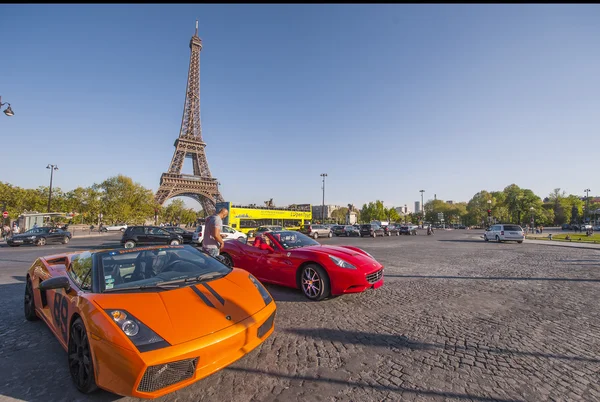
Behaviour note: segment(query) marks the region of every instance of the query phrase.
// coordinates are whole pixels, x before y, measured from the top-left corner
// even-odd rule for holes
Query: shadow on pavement
[[[301,290],[270,284],[263,283],[276,302],[312,302],[304,296]]]
[[[348,344],[356,344],[368,346],[385,347],[393,347],[417,350],[430,350],[434,349],[443,350],[445,345],[441,343],[424,343],[411,340],[405,336],[401,335],[372,333],[323,328],[325,329],[313,329],[295,328],[284,331],[292,334]],[[489,354],[505,354],[515,356],[528,356],[541,358],[588,362],[593,363],[600,363],[600,359],[588,357],[560,355],[547,353],[535,352],[529,352],[489,346],[487,350]],[[467,347],[459,345],[452,345],[452,350],[467,350]]]
[[[429,275],[408,275],[386,274],[385,277],[411,278],[436,279],[449,279],[472,280],[496,280],[519,281],[556,281],[579,282],[600,282],[600,279],[586,278],[555,278],[533,277],[480,277],[458,276]]]
[[[292,375],[258,369],[252,369],[233,367],[229,367],[223,370],[228,371],[250,373],[262,376],[270,376],[292,380],[296,380],[304,382],[320,382],[338,384],[349,387],[367,388],[387,392],[399,392],[423,396],[437,396],[462,400],[469,400],[485,402],[489,401],[508,402],[518,401],[516,400],[484,397],[468,394],[457,393],[444,391],[433,391],[421,389],[406,388],[401,386],[373,384],[368,384],[363,382],[346,380],[342,380],[335,378],[329,378],[321,376],[317,377],[311,376],[305,376],[296,374]]]

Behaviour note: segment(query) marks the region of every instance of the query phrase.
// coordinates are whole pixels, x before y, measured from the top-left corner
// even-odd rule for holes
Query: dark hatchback
[[[126,229],[121,240],[121,244],[126,248],[132,248],[141,245],[181,245],[184,241],[182,236],[176,233],[169,232],[163,228],[156,226],[131,226]]]
[[[194,232],[187,231],[176,226],[166,226],[168,227],[163,227],[163,229],[172,233],[175,233],[180,235],[183,239],[184,244],[191,244],[194,233]]]
[[[368,236],[376,237],[377,236],[385,236],[385,233],[383,228],[378,225],[374,224],[364,224],[360,226],[360,235],[361,237]]]
[[[383,227],[385,235],[389,236],[396,235],[394,236],[399,236],[400,234],[400,226],[396,225],[389,225]]]
[[[47,227],[40,227],[31,229],[21,234],[14,235],[7,239],[7,244],[12,247],[17,247],[26,244],[34,244],[38,246],[43,246],[50,243],[58,243],[67,244],[72,237],[71,233],[67,231],[63,231],[62,229]]]

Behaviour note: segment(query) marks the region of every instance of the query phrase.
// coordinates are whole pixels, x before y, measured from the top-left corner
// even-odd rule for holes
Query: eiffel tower
[[[196,30],[190,41],[191,52],[185,101],[180,133],[174,144],[176,148],[168,172],[161,174],[160,186],[155,196],[156,201],[161,205],[169,199],[178,196],[186,196],[196,200],[201,204],[204,211],[209,215],[215,212],[216,202],[224,201],[218,189],[219,184],[217,179],[212,177],[206,157],[205,150],[206,145],[203,141],[202,137],[200,117],[200,52],[202,48],[202,42],[198,35],[198,21],[196,21]],[[181,174],[185,158],[191,158],[193,166],[193,175]]]

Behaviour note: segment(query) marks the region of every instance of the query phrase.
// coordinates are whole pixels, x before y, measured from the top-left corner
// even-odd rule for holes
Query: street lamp
[[[327,177],[327,173],[323,173],[319,175],[322,177],[322,188],[323,192],[322,205],[321,215],[322,219],[322,223],[324,223],[324,211],[325,191],[325,177]]]
[[[2,103],[1,100],[1,95],[0,97],[0,108],[5,105],[8,105],[7,109],[4,110],[5,115],[10,117],[15,115],[11,107],[10,103]]]
[[[491,207],[492,201],[490,198],[488,201],[487,199],[488,209],[488,226],[492,225],[491,224]]]
[[[48,211],[46,212],[50,213],[51,211],[51,202],[52,192],[53,172],[54,170],[58,170],[58,166],[56,165],[49,164],[46,168],[51,170],[50,186],[49,191],[48,205],[47,208]]]
[[[535,222],[534,219],[534,207],[530,207],[531,217],[531,225],[532,233],[534,233]]]
[[[585,193],[586,191],[586,207],[584,217],[585,222],[587,222],[587,216],[589,208],[589,192],[591,191],[589,188],[584,190]]]
[[[421,210],[422,222],[424,222],[424,210],[423,197],[423,192],[424,194],[425,190],[420,190],[421,196]]]

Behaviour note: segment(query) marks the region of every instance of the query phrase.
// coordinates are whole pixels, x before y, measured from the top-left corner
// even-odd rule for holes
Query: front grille
[[[198,358],[187,359],[149,367],[146,370],[137,390],[140,392],[153,392],[179,382],[190,378],[194,375],[198,362]]]
[[[379,281],[383,276],[383,268],[380,270],[370,274],[366,275],[366,278],[369,283],[375,283]]]
[[[261,338],[270,330],[273,325],[275,317],[276,312],[273,312],[271,316],[259,327],[258,332],[258,337]]]

